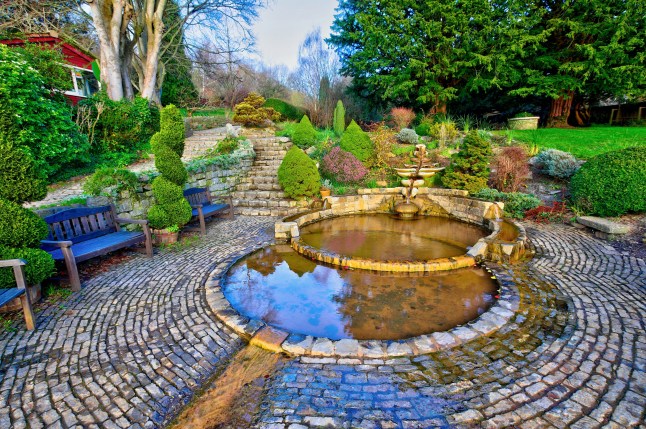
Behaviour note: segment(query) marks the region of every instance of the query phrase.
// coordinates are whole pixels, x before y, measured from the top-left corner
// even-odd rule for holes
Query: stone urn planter
[[[153,240],[153,244],[157,246],[161,245],[165,245],[177,243],[179,236],[179,230],[176,231],[167,229],[163,229],[159,230],[153,229],[152,232]]]
[[[21,303],[20,298],[16,298],[0,307],[0,314],[14,312],[18,311],[22,311],[22,307]],[[40,283],[30,286],[26,288],[29,294],[30,300],[32,305],[40,301],[42,297],[42,290],[41,285]]]
[[[512,118],[508,119],[508,128],[511,130],[534,130],[538,128],[538,124],[540,117],[536,116],[532,116],[530,117],[524,117]]]

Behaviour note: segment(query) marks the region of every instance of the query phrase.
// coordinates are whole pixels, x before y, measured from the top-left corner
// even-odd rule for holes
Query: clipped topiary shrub
[[[342,135],[345,130],[345,109],[341,100],[338,100],[337,104],[334,110],[333,121],[333,129],[335,133],[338,137],[342,136]]]
[[[40,249],[28,248],[13,248],[0,246],[0,260],[11,259],[24,259],[27,263],[25,267],[26,280],[28,284],[32,285],[37,284],[50,277],[55,273],[55,263],[52,257],[46,252]],[[8,288],[15,287],[15,278],[11,267],[0,268],[0,288]]]
[[[588,161],[575,173],[570,182],[570,191],[572,204],[584,212],[601,216],[617,216],[632,212],[636,213],[646,211],[646,147],[633,147],[598,155]]]
[[[486,140],[482,139],[476,131],[471,131],[466,136],[459,152],[452,157],[451,163],[446,169],[441,178],[443,186],[450,188],[466,190],[472,193],[478,192],[480,190],[486,188],[490,172],[489,167],[489,160],[492,154],[490,145]]]
[[[293,105],[283,100],[272,98],[266,100],[262,107],[264,107],[273,109],[280,114],[280,120],[284,120],[297,121],[305,115],[305,110],[299,107]]]
[[[233,120],[246,126],[253,126],[257,127],[266,125],[271,121],[276,121],[280,119],[280,113],[271,108],[262,107],[266,101],[263,97],[256,93],[250,93],[243,101],[235,106]]]
[[[395,136],[399,142],[406,144],[417,144],[419,140],[418,135],[415,130],[408,128],[402,128]]]
[[[188,174],[186,169],[179,155],[168,146],[164,144],[157,144],[151,147],[155,156],[155,166],[159,172],[169,180],[180,186],[187,182]]]
[[[374,146],[368,134],[364,132],[353,119],[341,137],[340,144],[341,149],[351,153],[359,160],[364,163],[368,162],[374,155]]]
[[[47,193],[46,181],[40,170],[36,169],[33,159],[24,149],[13,145],[4,135],[0,134],[0,197],[7,200],[18,203],[22,203],[26,201],[37,201],[43,199]]]
[[[291,198],[310,197],[318,195],[320,188],[320,176],[315,163],[303,150],[294,145],[285,156],[278,170],[278,180],[286,195]]]
[[[312,125],[307,115],[304,115],[301,119],[299,123],[295,126],[293,135],[292,136],[292,140],[295,145],[303,149],[316,145],[317,141],[317,136],[316,131]]]
[[[163,108],[161,117],[166,119],[160,124],[160,131],[153,136],[151,144],[155,157],[155,165],[161,174],[153,181],[152,192],[156,202],[148,211],[147,217],[152,228],[157,229],[165,229],[171,227],[181,227],[190,221],[192,210],[189,203],[183,196],[182,187],[187,180],[188,174],[180,157],[184,144],[183,119],[175,114],[176,108],[171,105]],[[178,132],[180,122],[182,126],[182,134]],[[169,112],[165,112],[168,108]]]
[[[368,173],[367,168],[351,153],[343,150],[336,145],[323,159],[321,165],[321,170],[323,176],[334,180],[340,183],[349,184],[360,182]]]
[[[536,164],[540,167],[541,172],[550,176],[562,179],[570,178],[576,172],[579,167],[579,164],[574,156],[570,153],[554,149],[548,149],[539,153],[536,157]]]
[[[19,248],[30,247],[39,247],[40,241],[46,238],[48,234],[48,230],[47,225],[43,219],[30,210],[26,209],[15,203],[6,200],[0,199],[0,246]]]

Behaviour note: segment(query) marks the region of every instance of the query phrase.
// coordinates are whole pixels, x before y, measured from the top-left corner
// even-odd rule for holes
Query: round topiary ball
[[[278,180],[286,195],[291,198],[310,197],[317,195],[320,189],[320,176],[315,163],[303,150],[294,145],[285,156],[278,170]]]
[[[16,248],[39,247],[40,241],[46,238],[48,234],[48,228],[46,222],[32,211],[24,208],[17,204],[0,198],[0,246],[4,246]]]
[[[348,126],[341,137],[340,144],[341,149],[351,153],[362,162],[365,163],[373,158],[375,149],[373,144],[368,134],[363,131],[354,120]]]
[[[315,145],[317,142],[317,136],[316,131],[312,125],[307,115],[304,115],[299,123],[295,127],[295,129],[292,138],[293,143],[300,148],[305,149]]]
[[[617,216],[632,212],[646,212],[646,147],[632,147],[595,156],[587,162],[575,173],[570,182],[570,191],[572,204],[587,213],[602,216]]]
[[[35,285],[52,276],[55,272],[55,263],[50,254],[40,249],[26,248],[19,248],[19,249],[0,246],[0,260],[7,259],[22,259],[26,261],[25,272],[27,284],[31,285]],[[0,271],[0,288],[10,288],[16,286],[13,270],[9,268],[2,268]]]

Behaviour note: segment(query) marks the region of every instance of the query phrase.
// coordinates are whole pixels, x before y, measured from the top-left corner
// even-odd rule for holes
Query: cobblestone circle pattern
[[[271,429],[334,428],[598,428],[645,427],[646,399],[646,261],[618,253],[612,247],[583,231],[566,226],[525,224],[538,255],[527,263],[492,267],[503,278],[514,279],[520,294],[519,310],[506,325],[488,337],[473,339],[449,350],[419,356],[387,359],[311,357],[293,357],[272,374],[254,427]],[[0,427],[163,427],[235,351],[245,346],[243,341],[214,317],[204,299],[204,288],[209,272],[270,240],[276,218],[239,216],[233,220],[218,220],[210,226],[208,236],[187,248],[159,253],[152,260],[139,255],[84,283],[83,291],[71,296],[63,308],[51,307],[37,315],[37,331],[28,332],[22,327],[0,336]]]

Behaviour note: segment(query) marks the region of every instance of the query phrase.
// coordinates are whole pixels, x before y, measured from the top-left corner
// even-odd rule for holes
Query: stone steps
[[[298,201],[286,198],[278,182],[277,172],[282,161],[287,152],[292,145],[288,138],[280,137],[249,137],[253,144],[256,155],[251,171],[235,188],[231,195],[236,213],[244,215],[263,216],[279,216],[283,217],[295,214],[306,209],[308,204],[304,201]]]

